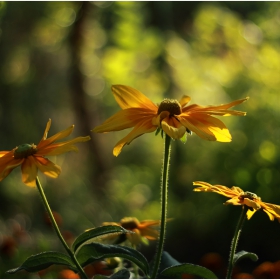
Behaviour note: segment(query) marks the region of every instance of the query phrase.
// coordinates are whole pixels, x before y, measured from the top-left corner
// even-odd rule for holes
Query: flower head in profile
[[[119,223],[111,222],[104,222],[103,224],[104,226],[109,225],[115,225],[120,226],[126,229],[127,230],[134,232],[134,234],[127,233],[126,235],[120,235],[118,239],[113,241],[115,242],[113,243],[120,243],[128,239],[132,245],[137,245],[142,242],[143,243],[147,244],[148,239],[149,240],[155,240],[157,239],[159,234],[158,230],[153,227],[160,225],[160,221],[149,220],[145,220],[140,222],[137,218],[131,217],[124,217]],[[122,239],[123,236],[125,236],[125,239]],[[108,237],[106,238],[110,238],[112,237]]]
[[[46,158],[45,156],[56,156],[71,151],[79,151],[75,145],[76,143],[83,142],[90,140],[90,136],[83,137],[79,137],[63,142],[55,142],[70,135],[74,129],[74,125],[48,138],[47,137],[51,124],[50,118],[47,123],[45,131],[41,140],[38,145],[32,144],[22,144],[10,151],[0,151],[0,182],[9,175],[12,170],[18,166],[21,166],[22,176],[22,180],[27,186],[34,187],[36,186],[36,178],[39,170],[46,175],[56,179],[61,172],[61,168]]]
[[[162,129],[169,136],[174,139],[180,139],[184,138],[187,132],[193,132],[203,139],[211,141],[227,142],[231,142],[231,136],[225,124],[211,115],[224,116],[246,116],[245,112],[229,110],[229,108],[242,103],[249,98],[240,99],[223,105],[215,106],[201,106],[196,104],[188,105],[190,97],[184,95],[180,101],[169,99],[165,99],[158,105],[154,104],[150,99],[136,89],[123,85],[113,85],[112,90],[113,94],[122,111],[118,112],[108,119],[102,124],[93,129],[94,132],[100,133],[123,130],[129,128],[134,128],[129,134],[118,142],[114,148],[113,153],[116,157],[119,155],[124,145],[128,145],[131,141],[145,133],[153,132],[158,129]]]
[[[256,211],[261,210],[265,212],[269,217],[270,220],[273,221],[275,217],[280,223],[280,206],[264,202],[255,194],[251,192],[246,191],[244,192],[241,188],[234,186],[230,188],[220,185],[212,185],[205,182],[197,181],[193,183],[195,186],[199,186],[194,189],[194,191],[201,192],[214,192],[229,198],[231,198],[224,203],[226,205],[230,204],[235,205],[247,206],[249,208],[246,213],[248,220],[251,218]]]

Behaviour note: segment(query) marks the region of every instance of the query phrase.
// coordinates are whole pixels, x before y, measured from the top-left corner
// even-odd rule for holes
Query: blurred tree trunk
[[[72,25],[72,29],[69,36],[70,64],[70,86],[72,97],[73,107],[77,117],[79,129],[82,135],[90,135],[91,137],[90,153],[88,156],[89,163],[93,172],[91,180],[95,191],[97,191],[97,195],[103,197],[104,195],[104,188],[102,180],[102,175],[107,168],[105,160],[101,152],[100,146],[94,134],[90,132],[96,124],[94,120],[98,119],[96,109],[91,107],[90,112],[87,108],[87,96],[83,88],[84,77],[79,69],[81,48],[83,45],[83,37],[84,25],[90,12],[95,7],[88,2],[79,3],[80,7],[77,13],[76,22]]]

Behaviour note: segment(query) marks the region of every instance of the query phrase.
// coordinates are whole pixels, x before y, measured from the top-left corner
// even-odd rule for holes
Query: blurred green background
[[[62,167],[62,174],[55,180],[39,175],[52,208],[61,218],[60,227],[69,241],[86,229],[97,226],[104,222],[117,221],[126,216],[136,216],[139,220],[160,218],[160,175],[162,160],[163,140],[152,133],[141,136],[124,148],[117,159],[112,154],[113,147],[128,131],[114,132],[107,134],[94,134],[89,131],[119,110],[110,89],[112,84],[124,84],[138,89],[156,103],[167,97],[180,99],[181,95],[190,95],[192,104],[215,105],[250,96],[249,101],[235,108],[247,112],[247,117],[231,117],[222,119],[229,128],[233,138],[231,143],[208,142],[195,135],[189,136],[186,144],[176,141],[172,142],[168,213],[175,220],[168,222],[165,249],[180,262],[200,263],[205,253],[218,252],[227,263],[231,240],[241,209],[233,206],[224,206],[225,198],[216,194],[193,192],[192,182],[198,180],[230,187],[235,185],[261,196],[263,201],[280,205],[280,159],[279,155],[280,131],[279,91],[280,87],[280,2],[0,2],[0,108],[0,150],[10,150],[22,143],[39,143],[48,120],[52,118],[51,136],[75,123],[73,137],[91,135],[92,141],[78,145],[80,152],[67,154],[51,159]],[[35,278],[38,274],[19,273],[12,276],[4,274],[6,270],[18,266],[30,255],[46,250],[63,250],[50,226],[46,222],[45,213],[37,191],[23,185],[19,167],[0,183],[0,277]],[[243,261],[239,265],[241,271],[250,272],[263,261],[277,261],[280,257],[280,226],[277,221],[271,222],[264,213],[258,212],[244,226],[238,248],[256,253],[260,257],[258,262]],[[141,251],[151,260],[156,243],[152,241],[149,247],[141,246]],[[53,277],[51,271],[41,277]]]

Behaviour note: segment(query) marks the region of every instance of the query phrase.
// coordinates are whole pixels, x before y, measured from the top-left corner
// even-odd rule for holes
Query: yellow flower
[[[249,98],[240,99],[227,104],[216,106],[201,106],[196,104],[188,105],[191,97],[185,96],[178,102],[177,100],[165,99],[158,105],[155,104],[143,94],[137,90],[125,85],[113,85],[112,91],[117,102],[122,110],[118,112],[108,119],[101,125],[94,128],[93,131],[99,133],[121,130],[133,127],[133,130],[125,137],[118,142],[114,148],[113,153],[116,157],[119,155],[124,145],[129,144],[131,141],[145,133],[153,132],[158,128],[162,129],[169,136],[174,139],[181,139],[187,133],[192,131],[202,138],[210,141],[231,142],[231,136],[225,124],[211,115],[226,116],[234,115],[239,116],[245,116],[246,112],[237,111],[228,109],[234,106],[242,103]]]
[[[51,119],[48,120],[43,137],[38,145],[32,144],[22,144],[10,151],[0,151],[0,181],[10,174],[13,169],[21,165],[22,176],[22,180],[27,186],[34,187],[36,186],[36,180],[38,169],[46,175],[53,178],[57,178],[61,171],[60,167],[47,159],[45,156],[55,156],[70,151],[78,151],[77,147],[73,144],[90,140],[90,136],[83,137],[79,137],[63,142],[54,143],[54,142],[70,135],[74,129],[74,125],[73,125],[65,130],[58,133],[47,139],[47,135],[51,125]]]
[[[272,222],[276,218],[280,223],[280,206],[273,204],[267,203],[262,201],[260,197],[253,193],[248,191],[244,192],[241,188],[234,186],[230,188],[220,185],[212,185],[208,183],[204,182],[197,181],[193,183],[196,186],[201,186],[195,188],[194,191],[203,192],[214,192],[219,194],[231,198],[224,203],[226,205],[230,204],[233,205],[240,205],[244,206],[245,205],[249,207],[247,214],[248,221],[257,210],[261,210],[265,212],[269,217]]]
[[[142,242],[145,243],[146,240],[155,240],[157,239],[159,234],[158,230],[154,229],[153,226],[158,226],[160,223],[160,221],[149,220],[145,220],[140,222],[137,218],[131,217],[124,217],[119,223],[111,222],[104,222],[103,225],[115,225],[120,226],[126,229],[134,232],[134,234],[126,234],[126,238],[132,243],[130,244],[136,245]]]

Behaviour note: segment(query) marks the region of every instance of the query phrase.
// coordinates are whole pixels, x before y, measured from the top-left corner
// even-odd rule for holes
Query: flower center
[[[259,197],[257,195],[251,192],[246,191],[245,193],[244,191],[244,193],[240,195],[243,199],[246,198],[253,200],[253,199],[257,199]]]
[[[126,229],[133,229],[137,228],[139,223],[138,219],[134,218],[127,217],[129,218],[123,218],[120,222],[121,226]]]
[[[166,111],[167,111],[171,114],[169,115],[180,115],[182,112],[182,108],[180,104],[177,100],[173,99],[164,99],[160,104],[158,108],[158,113],[157,111],[158,116],[161,112]]]
[[[14,158],[16,159],[20,159],[25,158],[36,153],[37,151],[37,146],[33,144],[22,144],[15,148],[14,153]]]

